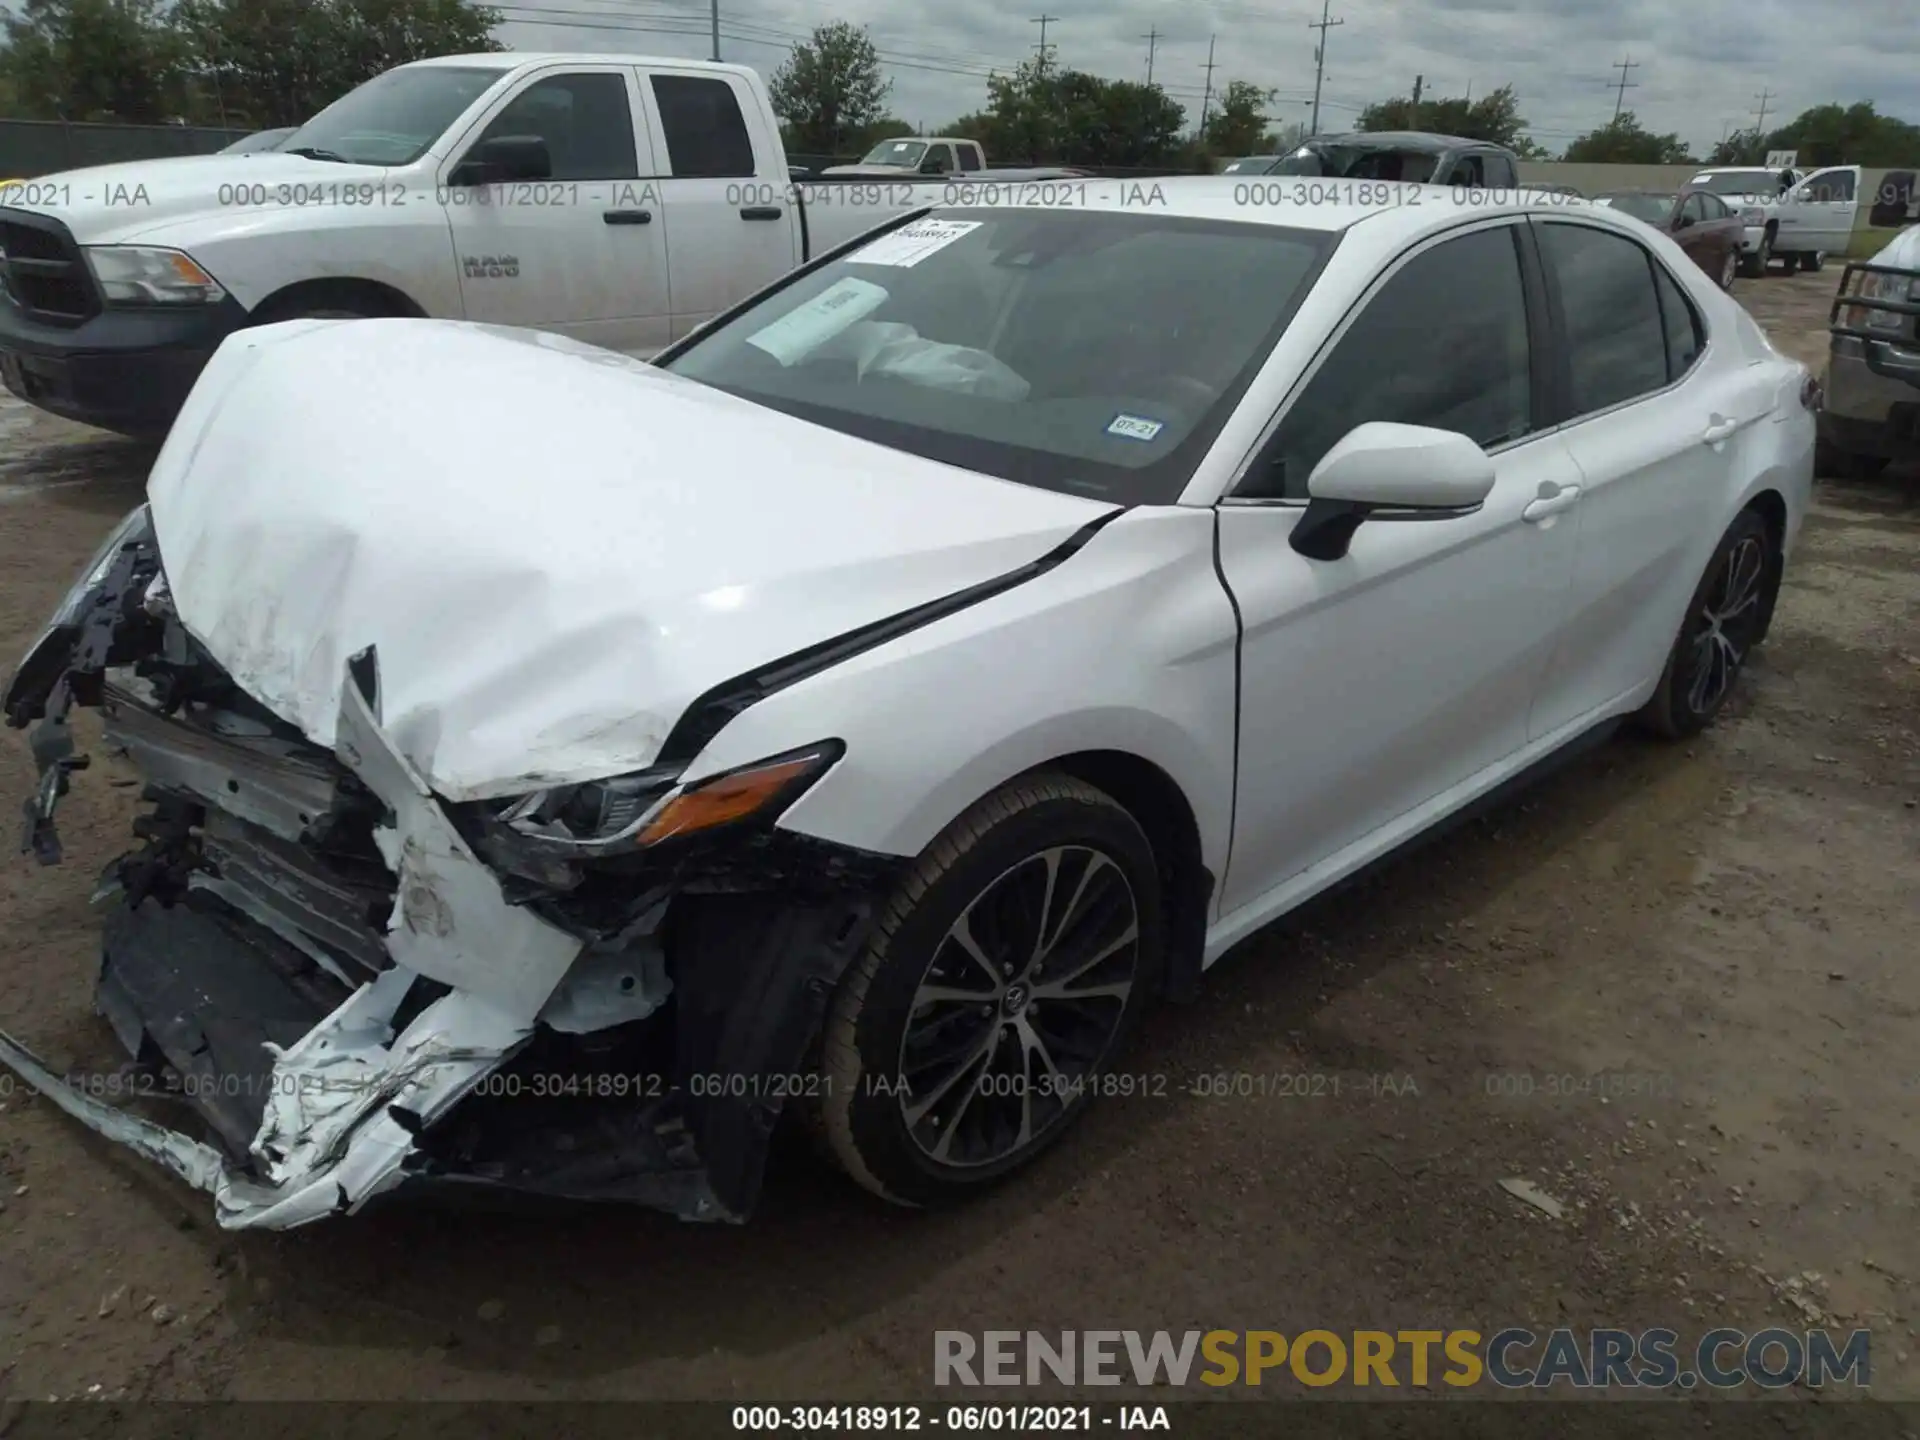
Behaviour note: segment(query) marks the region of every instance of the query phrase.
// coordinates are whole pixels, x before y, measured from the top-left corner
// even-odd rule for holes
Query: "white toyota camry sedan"
[[[1490,793],[1628,719],[1677,737],[1713,723],[1766,630],[1811,490],[1816,385],[1669,240],[1628,219],[1559,198],[1367,187],[1366,205],[1292,203],[1286,189],[1203,180],[1075,186],[1072,205],[956,207],[908,217],[808,266],[644,364],[535,333],[426,320],[302,321],[235,334],[208,367],[153,468],[148,497],[85,570],[8,686],[7,719],[31,731],[41,774],[26,837],[43,864],[61,856],[53,809],[77,765],[66,716],[86,704],[146,787],[134,845],[107,872],[97,1003],[130,1057],[103,1082],[0,1036],[0,1058],[74,1116],[211,1193],[224,1226],[290,1227],[432,1183],[639,1202],[692,1219],[743,1219],[755,1202],[775,1121],[796,1114],[861,1186],[908,1205],[973,1191],[1030,1161],[1111,1085],[1127,1035],[1156,998],[1184,996],[1235,941]],[[158,1123],[144,1093],[193,1101],[207,1139]]]

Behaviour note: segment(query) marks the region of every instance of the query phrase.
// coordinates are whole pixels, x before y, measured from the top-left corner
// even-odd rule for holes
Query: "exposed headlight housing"
[[[683,785],[678,781],[678,767],[661,767],[603,780],[546,789],[516,800],[497,812],[497,820],[542,850],[584,858],[634,855],[660,845],[743,824],[770,825],[845,753],[842,741],[828,740]]]
[[[152,543],[151,509],[144,503],[129,513],[115,528],[75,578],[45,626],[12,674],[0,702],[10,726],[23,727],[41,714],[46,697],[73,650],[83,619],[92,611],[124,548]]]
[[[216,303],[226,298],[226,290],[189,256],[180,250],[158,247],[113,245],[85,247],[85,255],[107,304],[125,306],[172,306]]]

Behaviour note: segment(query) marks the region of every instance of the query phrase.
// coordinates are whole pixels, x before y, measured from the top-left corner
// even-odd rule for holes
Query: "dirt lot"
[[[1200,1004],[1157,1016],[1133,1068],[1171,1076],[1168,1096],[1107,1104],[1028,1178],[961,1212],[919,1217],[883,1211],[800,1155],[783,1159],[759,1218],[747,1229],[697,1230],[634,1211],[466,1213],[400,1209],[281,1236],[221,1234],[207,1204],[15,1090],[0,1114],[0,1396],[857,1398],[926,1395],[935,1328],[1441,1327],[1834,1324],[1872,1328],[1875,1393],[1920,1398],[1920,964],[1920,480],[1896,474],[1869,486],[1824,485],[1767,645],[1729,719],[1690,747],[1618,740],[1509,808],[1252,941],[1215,971]],[[88,1005],[95,929],[86,904],[93,874],[121,845],[133,793],[97,766],[64,811],[70,863],[42,872],[16,856],[1,866],[0,1021],[59,1063],[97,1062],[112,1052]],[[146,455],[16,407],[0,410],[0,657],[18,653],[108,522],[136,502]],[[1797,356],[1817,362],[1832,273],[1742,283],[1739,294]],[[1181,1092],[1193,1076],[1227,1072],[1341,1075],[1347,1097],[1202,1099]],[[0,797],[27,793],[26,745],[14,734],[0,744]],[[1527,1176],[1568,1207],[1555,1221],[1497,1188]],[[1370,1075],[1393,1085],[1352,1098]]]

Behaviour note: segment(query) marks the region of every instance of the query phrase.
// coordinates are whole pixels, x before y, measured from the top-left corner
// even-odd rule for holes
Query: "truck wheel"
[[[1772,236],[1763,234],[1761,240],[1753,251],[1743,253],[1740,264],[1741,274],[1749,278],[1758,278],[1765,275],[1772,256]]]
[[[1865,481],[1876,477],[1890,464],[1889,457],[1841,450],[1825,439],[1818,439],[1816,443],[1815,468],[1818,476]]]
[[[1798,258],[1798,268],[1802,273],[1817,272],[1823,268],[1825,260],[1825,252],[1815,251],[1800,254]]]

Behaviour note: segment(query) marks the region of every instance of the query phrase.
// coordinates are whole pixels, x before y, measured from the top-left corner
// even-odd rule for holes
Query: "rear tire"
[[[1684,739],[1699,733],[1715,720],[1731,693],[1751,651],[1764,637],[1780,584],[1782,561],[1770,529],[1757,510],[1742,510],[1723,535],[1691,599],[1656,689],[1636,719],[1643,728],[1670,739]]]
[[[1801,273],[1810,273],[1817,272],[1823,269],[1826,257],[1824,252],[1802,252],[1798,257],[1798,267]]]
[[[829,1006],[822,1043],[819,1128],[831,1156],[862,1186],[893,1203],[920,1206],[976,1192],[1034,1159],[1083,1114],[1157,988],[1165,952],[1160,884],[1151,844],[1133,816],[1102,791],[1060,772],[1041,772],[1012,782],[969,809],[927,847],[881,915],[866,952],[844,977]]]
[[[1718,283],[1722,291],[1731,291],[1739,267],[1740,257],[1738,250],[1730,247],[1719,268]]]

